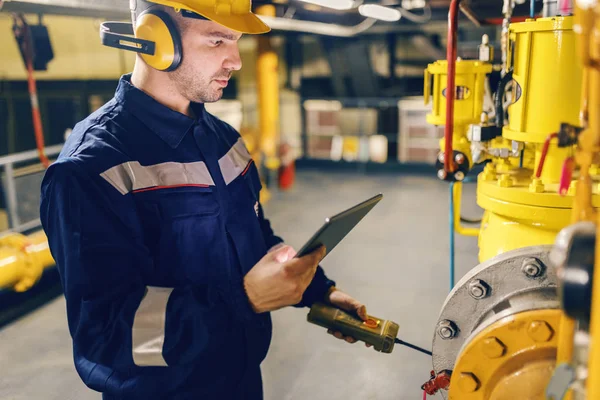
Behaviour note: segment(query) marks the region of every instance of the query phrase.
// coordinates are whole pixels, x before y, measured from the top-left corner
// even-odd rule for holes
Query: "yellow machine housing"
[[[456,90],[454,114],[454,125],[453,148],[467,155],[472,166],[470,147],[467,137],[468,125],[479,123],[482,114],[486,75],[492,71],[492,64],[471,60],[456,60]],[[425,104],[430,103],[431,83],[433,79],[433,95],[432,112],[426,116],[427,122],[434,125],[443,126],[446,121],[446,99],[448,62],[441,60],[429,65],[425,72],[424,84]],[[441,148],[445,147],[443,138],[440,143]]]
[[[579,124],[579,113],[581,104],[582,70],[581,62],[577,56],[576,37],[573,28],[574,22],[573,17],[551,17],[512,24],[510,28],[511,47],[508,62],[513,68],[513,103],[509,109],[510,121],[503,131],[503,136],[508,139],[526,142],[543,143],[548,134],[557,131],[561,123]],[[514,58],[510,57],[514,48]]]
[[[456,356],[449,394],[451,399],[545,399],[545,389],[553,373],[557,359],[568,357],[571,350],[564,339],[572,324],[560,314],[555,287],[521,308],[515,308],[501,320],[491,320],[474,333],[462,331],[467,320],[458,316],[458,298],[464,313],[467,301],[480,302],[490,296],[499,296],[494,291],[499,284],[488,276],[485,281],[480,277],[491,270],[501,271],[497,265],[511,255],[520,255],[511,263],[523,263],[514,273],[527,275],[532,279],[539,279],[535,268],[555,277],[556,271],[535,258],[527,259],[527,249],[548,249],[554,242],[559,231],[571,223],[578,175],[574,174],[566,196],[561,196],[558,191],[564,160],[575,155],[575,147],[559,148],[555,140],[549,145],[541,177],[535,177],[542,155],[542,147],[548,136],[559,131],[562,123],[580,126],[583,71],[577,56],[573,16],[533,19],[511,25],[508,68],[513,70],[512,102],[508,109],[508,124],[503,127],[502,136],[489,141],[470,142],[471,150],[476,145],[485,151],[487,164],[477,180],[477,203],[485,210],[478,236],[480,265],[452,291],[443,307],[438,324],[464,324],[455,330],[468,336],[458,337],[434,337],[434,367],[436,367],[436,353],[452,347],[451,340],[466,341],[462,347],[437,356],[440,361],[449,355]],[[456,86],[474,86],[471,101],[456,100],[454,150],[464,151],[467,130],[463,124],[479,124],[484,93],[474,89],[483,87],[481,71],[491,71],[491,65],[486,69],[474,69],[483,63],[458,61]],[[438,70],[448,66],[444,61],[430,65],[425,75],[426,85],[425,102],[429,100],[428,76],[434,75],[433,110],[427,121],[440,126],[445,120],[445,76]],[[593,208],[600,208],[599,185],[595,183],[591,187]],[[490,311],[481,307],[482,315],[473,315],[472,319],[484,320]],[[455,218],[455,228],[460,233],[472,233],[460,226],[460,218]],[[456,183],[454,199],[460,199],[461,183]],[[593,175],[600,171],[599,165],[591,165],[589,171]],[[538,307],[544,298],[553,300]],[[509,147],[502,153],[496,150],[502,147]]]

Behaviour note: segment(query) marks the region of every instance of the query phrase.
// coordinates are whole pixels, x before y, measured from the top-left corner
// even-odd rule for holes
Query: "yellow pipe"
[[[271,37],[267,35],[259,35],[258,40],[257,81],[259,112],[260,138],[260,148],[265,158],[265,165],[268,170],[275,171],[279,168],[280,163],[278,157],[277,147],[279,140],[279,87],[278,64],[278,57],[271,44]],[[274,5],[264,5],[257,8],[257,14],[272,17],[276,17],[276,10]]]
[[[579,120],[580,124],[584,129],[579,138],[575,159],[580,168],[580,173],[573,205],[572,222],[593,221],[597,214],[592,206],[592,180],[589,172],[600,136],[600,129],[597,109],[600,105],[598,71],[591,70],[591,61],[590,52],[591,34],[594,22],[594,16],[592,12],[584,11],[578,7],[575,16],[575,24],[581,29],[576,29],[579,56],[583,65],[582,93]],[[562,312],[558,338],[557,365],[572,362],[575,328],[575,321]],[[592,304],[592,324],[589,332],[594,338],[595,332],[600,332],[599,327],[593,328],[594,319],[598,326],[598,315],[594,318],[594,310],[600,311],[600,300],[596,294]],[[593,388],[588,388],[587,398],[593,399],[598,397],[598,384]],[[594,354],[591,350],[588,386],[595,381],[591,365]],[[593,288],[600,287],[600,282],[595,275],[593,284]],[[565,400],[570,400],[573,392],[569,391],[565,396]],[[596,357],[599,361],[600,353],[596,347]],[[596,256],[596,265],[598,265],[598,256]]]
[[[5,289],[10,289],[20,292],[24,292],[33,286],[39,279],[45,269],[55,265],[55,263],[50,252],[46,236],[43,231],[39,231],[27,236],[13,233],[0,237],[0,288]]]
[[[459,234],[466,236],[478,236],[480,232],[480,228],[467,228],[461,225],[460,217],[461,215],[462,186],[462,182],[456,182],[453,187],[454,218],[454,230]]]
[[[600,5],[595,1],[590,3],[588,11],[581,8],[582,2],[576,2],[577,6],[576,15],[579,19],[582,42],[581,50],[585,68],[589,69],[588,75],[589,83],[588,99],[589,103],[588,128],[591,138],[586,144],[590,146],[587,151],[597,153],[597,145],[600,141],[600,41],[596,33],[600,27]],[[600,399],[600,344],[598,340],[600,336],[600,273],[594,273],[592,287],[592,297],[590,331],[591,337],[588,364],[587,399]],[[600,264],[600,240],[596,240],[595,259],[596,269]],[[600,220],[596,221],[598,231],[596,237],[600,238]]]

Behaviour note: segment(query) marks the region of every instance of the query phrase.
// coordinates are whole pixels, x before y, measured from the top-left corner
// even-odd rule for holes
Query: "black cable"
[[[495,105],[495,111],[496,113],[495,118],[496,126],[501,129],[504,125],[504,116],[503,99],[505,91],[506,86],[513,78],[513,70],[512,68],[499,80],[498,87],[496,92]]]
[[[399,339],[395,338],[395,343],[403,345],[418,351],[428,355],[431,356],[432,356],[432,352],[429,351],[419,347],[403,341]]]

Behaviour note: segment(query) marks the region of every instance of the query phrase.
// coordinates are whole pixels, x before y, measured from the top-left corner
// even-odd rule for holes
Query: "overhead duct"
[[[73,16],[92,17],[109,19],[126,20],[130,18],[128,2],[123,0],[51,0],[0,0],[0,11],[25,13],[69,15]],[[301,32],[327,36],[346,37],[351,37],[364,32],[370,28],[376,23],[375,19],[368,18],[356,25],[350,26],[284,18],[263,16],[258,16],[274,30]]]
[[[129,5],[128,1],[118,0],[51,0],[0,0],[0,11],[22,13],[45,14],[51,14],[101,18],[114,19],[130,19]]]
[[[291,31],[308,33],[320,35],[342,37],[351,37],[364,32],[370,28],[376,23],[376,19],[368,18],[355,26],[347,26],[335,24],[329,24],[318,22],[275,17],[259,16],[263,21],[274,30]]]

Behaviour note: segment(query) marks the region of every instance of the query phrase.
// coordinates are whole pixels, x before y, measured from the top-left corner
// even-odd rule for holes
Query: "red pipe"
[[[457,52],[457,34],[458,16],[460,0],[452,0],[448,16],[447,59],[448,66],[447,77],[446,100],[446,119],[445,134],[444,169],[447,174],[453,173],[456,169],[456,165],[453,159],[453,137],[454,115],[455,87],[456,64]]]
[[[49,167],[50,163],[44,151],[45,146],[41,116],[39,108],[39,105],[35,79],[33,73],[33,68],[31,59],[27,60],[28,80],[28,84],[31,103],[34,128],[36,143],[39,156],[41,162],[45,168]]]
[[[540,159],[536,173],[536,178],[540,178],[542,173],[545,161],[549,148],[549,147],[551,140],[558,137],[558,133],[553,133],[548,136],[545,140],[542,150],[541,154]]]
[[[32,39],[29,28],[23,16],[14,16],[16,29],[15,34],[22,37],[22,48],[25,56],[28,80],[28,88],[32,110],[32,114],[36,143],[39,156],[41,162],[47,169],[50,163],[44,151],[44,146],[45,148],[43,129],[40,111],[35,76],[34,78]],[[17,19],[21,20],[21,26],[18,28]]]
[[[573,157],[570,157],[565,160],[563,166],[559,186],[559,194],[564,197],[568,192],[572,178],[575,167],[575,162]]]

